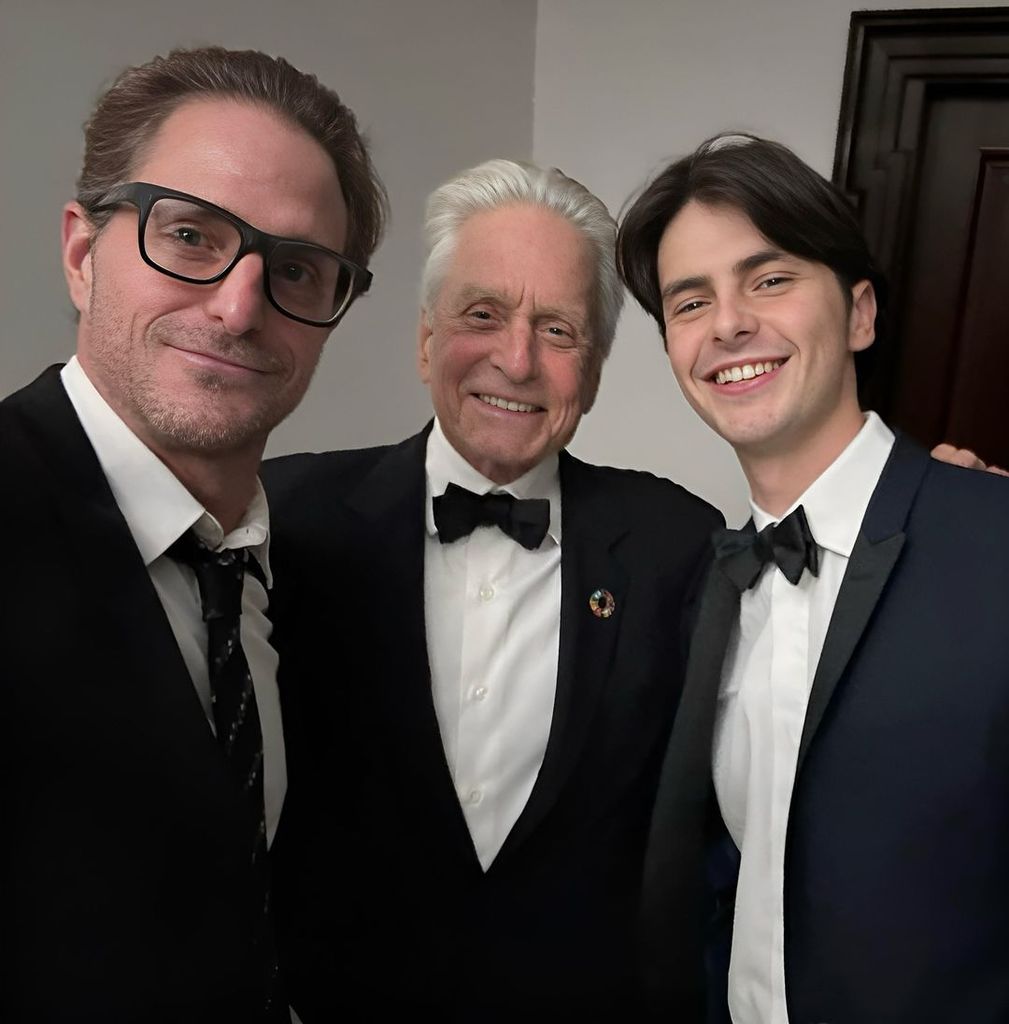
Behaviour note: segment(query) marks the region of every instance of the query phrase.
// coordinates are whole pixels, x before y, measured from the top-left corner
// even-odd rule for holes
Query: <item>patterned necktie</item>
[[[716,560],[724,573],[742,591],[754,587],[767,563],[774,562],[793,586],[798,583],[805,568],[815,577],[819,574],[819,551],[810,529],[803,509],[801,505],[777,524],[769,524],[757,534],[751,522],[741,530],[725,529],[716,533],[714,540]]]
[[[196,575],[208,637],[208,664],[213,716],[217,739],[232,770],[238,787],[250,803],[250,851],[262,912],[254,939],[264,961],[265,978],[264,1011],[266,1020],[279,1012],[276,995],[278,969],[271,913],[264,798],[262,733],[252,677],[241,643],[241,607],[245,570],[258,571],[258,565],[245,548],[211,551],[190,530],[169,548],[168,556],[191,567]]]
[[[449,484],[444,494],[433,498],[433,511],[435,524],[441,543],[448,543],[470,534],[475,527],[483,525],[496,526],[530,551],[538,548],[546,535],[549,525],[549,499],[519,499],[510,494],[489,493],[478,495],[455,484]]]

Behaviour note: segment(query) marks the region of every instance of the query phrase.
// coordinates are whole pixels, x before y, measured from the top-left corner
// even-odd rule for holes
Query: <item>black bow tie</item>
[[[722,571],[742,592],[755,585],[766,565],[771,561],[777,565],[790,583],[794,585],[799,582],[804,568],[808,568],[813,577],[818,576],[819,566],[818,548],[810,530],[803,508],[801,505],[777,524],[769,524],[757,534],[751,522],[741,530],[724,529],[715,535],[715,555]]]
[[[478,495],[455,484],[449,484],[444,494],[433,498],[434,521],[441,543],[449,543],[470,534],[476,526],[485,525],[498,527],[528,550],[537,549],[548,531],[550,510],[548,499],[519,499],[509,494],[490,493]]]

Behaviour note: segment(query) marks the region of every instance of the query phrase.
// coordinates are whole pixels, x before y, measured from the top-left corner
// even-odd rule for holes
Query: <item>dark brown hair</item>
[[[726,133],[703,142],[694,153],[669,165],[636,197],[622,218],[617,241],[617,263],[622,279],[640,305],[654,318],[664,339],[665,326],[657,269],[657,253],[667,225],[691,199],[710,206],[727,206],[744,214],[764,237],[787,253],[828,266],[835,274],[850,305],[852,285],[867,279],[873,284],[877,299],[876,344],[856,357],[861,382],[868,368],[869,354],[878,347],[886,298],[885,280],[876,267],[851,206],[841,192],[781,144],[746,134]]]
[[[77,186],[77,199],[99,230],[111,214],[97,209],[111,187],[128,181],[144,150],[168,116],[187,99],[214,97],[232,98],[266,106],[305,131],[323,147],[335,163],[348,212],[348,234],[345,256],[366,265],[381,239],[388,208],[387,194],[374,168],[352,111],[313,75],[300,72],[286,61],[258,51],[231,51],[216,46],[189,50],[178,49],[121,73],[101,98],[84,128],[86,153]]]

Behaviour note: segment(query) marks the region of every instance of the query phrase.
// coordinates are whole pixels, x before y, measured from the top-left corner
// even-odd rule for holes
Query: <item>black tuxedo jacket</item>
[[[841,587],[812,686],[800,747],[787,835],[785,873],[785,966],[789,1024],[1002,1024],[1009,1019],[1009,551],[1005,543],[1009,509],[1009,480],[938,464],[906,439],[898,438],[867,511]],[[713,808],[710,770],[712,731],[726,639],[738,612],[738,592],[715,565],[705,586],[681,707],[664,764],[647,858],[644,906],[646,969],[657,1001],[680,1008],[683,1020],[703,1020],[700,967],[706,928],[731,923],[731,888],[715,894],[715,917],[704,900],[706,830]]]
[[[528,803],[487,874],[480,867],[447,766],[431,694],[424,616],[425,431],[394,447],[286,458],[263,467],[275,525],[271,555],[277,581],[275,602],[284,686],[297,686],[318,757],[314,765],[291,764],[291,789],[307,793],[306,770],[322,783],[299,825],[308,858],[285,875],[296,877],[293,969],[302,982],[291,1001],[307,1022],[342,1007],[356,1021],[422,1007],[438,1009],[440,1020],[482,1020],[554,1008],[579,1019],[616,1018],[626,1006],[633,971],[632,936],[645,836],[659,764],[681,685],[681,606],[690,579],[706,551],[718,514],[687,491],[647,474],[589,466],[563,453],[560,468],[563,503],[562,598],[556,701],[545,759]],[[611,591],[617,607],[609,619],[594,616],[588,598],[599,587]]]
[[[6,1022],[254,1021],[260,983],[249,941],[259,912],[247,849],[247,810],[211,732],[154,587],[54,366],[35,382],[0,403],[0,477],[5,481],[0,516],[4,568],[0,620],[0,723],[0,807],[4,838],[0,848],[0,1019]]]

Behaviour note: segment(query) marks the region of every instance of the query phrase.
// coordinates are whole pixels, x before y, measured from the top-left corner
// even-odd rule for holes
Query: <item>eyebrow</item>
[[[170,194],[162,196],[157,202],[185,204],[200,210],[205,216],[215,216],[222,213],[261,233],[286,242],[315,246],[342,255],[341,248],[345,247],[346,241],[342,247],[332,246],[323,241],[311,238],[306,235],[277,234],[263,229],[239,216],[236,212],[227,207],[212,202],[204,197],[164,187]],[[152,213],[157,211],[156,205],[152,205]]]
[[[455,299],[455,304],[459,306],[466,306],[474,302],[484,301],[507,307],[512,304],[506,295],[494,289],[472,284],[462,286]]]
[[[781,260],[793,261],[797,258],[782,250],[775,248],[767,248],[751,254],[738,261],[731,270],[735,276],[742,276],[770,262]],[[664,303],[684,292],[712,286],[712,278],[707,275],[696,275],[677,279],[671,282],[662,289],[661,297]]]

